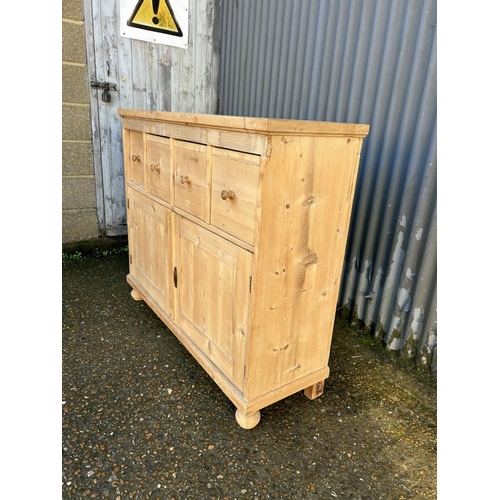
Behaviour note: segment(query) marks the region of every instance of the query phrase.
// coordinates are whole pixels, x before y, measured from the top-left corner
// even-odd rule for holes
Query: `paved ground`
[[[362,336],[339,320],[336,325],[330,362],[331,375],[326,381],[324,395],[311,402],[301,392],[262,410],[261,422],[253,430],[244,430],[235,423],[233,405],[145,304],[132,300],[126,279],[128,254],[123,253],[97,258],[67,259],[63,262],[63,311],[62,498],[161,499],[311,499],[315,498],[384,499],[436,498],[436,389],[427,379],[405,366],[370,339]]]

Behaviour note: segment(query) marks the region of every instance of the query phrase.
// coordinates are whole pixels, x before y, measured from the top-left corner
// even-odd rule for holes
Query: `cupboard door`
[[[152,194],[169,203],[171,202],[171,179],[170,156],[170,139],[168,138],[146,134],[146,159],[147,190]]]
[[[241,391],[243,385],[245,346],[248,331],[252,257],[251,253],[179,216],[175,216],[176,252],[176,264],[178,276],[178,286],[176,292],[176,322],[193,342]]]
[[[173,269],[171,260],[171,212],[165,207],[139,192],[133,189],[128,189],[128,196],[130,274],[138,280],[148,294],[170,318],[172,314],[172,293]]]

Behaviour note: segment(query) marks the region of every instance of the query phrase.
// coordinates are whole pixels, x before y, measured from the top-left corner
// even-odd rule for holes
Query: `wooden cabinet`
[[[130,272],[127,277],[135,300],[144,300],[166,324],[236,406],[236,420],[244,429],[258,425],[261,409],[300,390],[312,399],[320,395],[329,372],[328,362],[344,254],[362,142],[370,127],[364,125],[125,110],[121,109],[126,184],[130,258]]]

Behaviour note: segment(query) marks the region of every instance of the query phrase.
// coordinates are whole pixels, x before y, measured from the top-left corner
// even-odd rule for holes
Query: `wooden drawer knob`
[[[221,198],[224,200],[231,199],[229,200],[234,200],[236,197],[234,191],[230,190],[229,191],[223,190],[221,193]]]
[[[132,155],[132,161],[140,161],[140,155]]]
[[[180,176],[180,180],[181,184],[191,184],[192,180],[190,177],[191,176]]]
[[[160,165],[159,163],[155,164],[151,164],[150,167],[151,171],[155,171],[155,170],[159,171],[161,170]]]

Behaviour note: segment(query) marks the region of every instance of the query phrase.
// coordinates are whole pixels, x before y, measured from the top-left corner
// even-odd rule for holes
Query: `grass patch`
[[[78,261],[88,257],[97,258],[101,258],[124,254],[129,252],[128,245],[125,246],[118,248],[111,248],[111,249],[96,247],[94,249],[85,251],[76,250],[72,252],[62,252],[62,261]]]
[[[86,257],[101,258],[128,253],[128,236],[119,236],[117,237],[103,237],[95,238],[85,241],[74,242],[63,244],[62,251],[62,255],[63,261],[79,261]]]

